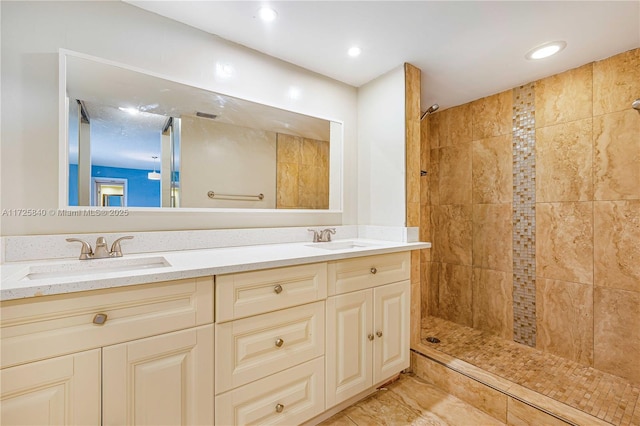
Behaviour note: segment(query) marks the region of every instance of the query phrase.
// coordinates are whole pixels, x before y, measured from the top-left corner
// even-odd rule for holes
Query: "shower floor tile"
[[[615,425],[640,425],[640,387],[617,376],[523,345],[502,339],[479,330],[463,326],[431,316],[423,318],[421,339],[423,344],[509,381],[520,385]],[[440,339],[440,343],[430,343],[424,339],[430,336],[434,336]]]

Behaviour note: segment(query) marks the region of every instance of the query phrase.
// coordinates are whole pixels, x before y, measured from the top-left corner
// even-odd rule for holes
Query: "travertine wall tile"
[[[299,164],[301,160],[300,155],[301,147],[302,145],[300,137],[279,133],[277,136],[277,162],[282,163],[290,163]]]
[[[594,203],[594,268],[595,272],[594,282],[595,286],[608,287],[640,292],[640,199],[630,201],[603,201]],[[636,315],[640,316],[640,306]]]
[[[513,102],[511,90],[487,97],[471,103],[472,119],[473,128],[472,133],[472,137],[474,141],[500,135],[510,134],[512,128],[512,106]]]
[[[439,204],[471,204],[472,200],[472,167],[471,142],[458,145],[450,146],[439,149],[439,175],[438,179],[439,191]]]
[[[405,83],[405,154],[406,212],[406,226],[415,227],[420,226],[420,209],[421,193],[420,189],[421,147],[421,124],[420,119],[421,113],[420,109],[421,75],[420,69],[408,63],[404,63]]]
[[[296,208],[298,205],[298,163],[278,163],[277,172],[277,200],[276,208]]]
[[[588,284],[583,284],[544,279],[538,279],[536,283],[536,312],[537,330],[536,347],[546,352],[552,353],[587,365],[593,365],[593,287]]]
[[[440,168],[439,157],[439,149],[430,149],[430,166],[428,170],[430,195],[429,193],[429,201],[431,205],[440,205],[439,188],[439,172]]]
[[[473,265],[478,267],[495,270],[510,272],[513,270],[512,226],[511,215],[512,212],[511,203],[507,204],[474,204],[473,209]]]
[[[480,140],[472,142],[472,197],[473,203],[507,203],[512,201],[513,185],[512,166],[513,160],[511,135],[502,135],[495,137]]]
[[[422,205],[420,209],[420,224],[419,237],[420,241],[430,242],[432,241],[431,220],[431,206],[427,205]],[[429,248],[424,250],[430,250]]]
[[[592,118],[536,129],[536,202],[575,201],[589,201],[593,199],[592,169],[592,120]]]
[[[513,336],[513,279],[511,273],[478,268],[473,268],[473,327],[501,337],[507,340],[511,340]]]
[[[511,397],[508,397],[507,420],[507,424],[511,426],[536,426],[540,425],[551,426],[566,426],[570,424],[533,407]]]
[[[450,108],[441,112],[441,115],[438,128],[439,135],[438,140],[439,142],[438,147],[453,146],[472,142],[472,125],[470,104],[464,104],[462,105]]]
[[[423,122],[427,122],[427,129],[429,144],[429,149],[434,149],[440,147],[440,142],[439,138],[440,134],[441,119],[443,116],[443,111],[433,113],[426,117]]]
[[[276,196],[276,208],[326,209],[329,207],[329,142],[314,140],[283,134],[278,134],[277,139]]]
[[[628,379],[635,383],[640,385],[640,363],[637,358],[640,351],[640,293],[610,288],[594,287],[594,366],[599,369]]]
[[[459,324],[469,326],[473,326],[472,307],[472,271],[470,266],[441,263],[439,266],[437,286],[438,290],[438,310],[440,317]]]
[[[410,311],[410,341],[412,345],[420,341],[421,305],[418,301],[422,300],[421,292],[422,270],[420,260],[420,250],[412,250],[411,255],[410,286],[411,286]]]
[[[640,142],[640,121],[638,112],[630,108],[625,111],[594,117],[593,124],[594,152],[594,200],[601,200],[640,199]]]
[[[412,202],[407,204],[406,211],[406,226],[411,227],[420,227],[420,202]]]
[[[593,105],[593,111],[594,115],[598,115],[625,110],[630,108],[631,102],[640,96],[640,48],[631,50],[601,61],[595,62],[593,66],[593,88],[594,94]]]
[[[439,285],[440,263],[430,262],[424,264],[422,275],[426,280],[422,287],[423,295],[426,295],[427,315],[440,316],[439,303]],[[424,291],[426,286],[426,292]]]
[[[442,205],[440,206],[433,206],[431,214],[432,221],[431,224],[433,239],[433,250],[432,255],[434,260],[448,263],[466,265],[471,265],[472,257],[472,210],[471,205]]]
[[[593,82],[592,77],[593,64],[588,64],[535,82],[536,119],[536,128],[592,117]]]
[[[537,276],[558,280],[593,284],[593,202],[567,202],[565,203],[537,203],[536,208],[536,224],[537,229],[536,246],[536,268]]]

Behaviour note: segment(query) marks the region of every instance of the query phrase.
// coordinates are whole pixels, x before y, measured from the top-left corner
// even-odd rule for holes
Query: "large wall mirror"
[[[65,173],[61,173],[61,192],[68,206],[188,208],[319,209],[340,210],[342,165],[342,124],[224,95],[174,81],[141,70],[64,50],[60,58],[64,77],[61,81],[64,139],[61,143],[61,157],[66,158]]]

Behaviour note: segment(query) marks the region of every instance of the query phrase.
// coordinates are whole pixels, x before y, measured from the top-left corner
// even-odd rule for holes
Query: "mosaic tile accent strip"
[[[536,341],[535,240],[535,116],[534,83],[524,85],[513,89],[513,230],[513,303],[514,325],[514,341],[520,343],[535,347]]]

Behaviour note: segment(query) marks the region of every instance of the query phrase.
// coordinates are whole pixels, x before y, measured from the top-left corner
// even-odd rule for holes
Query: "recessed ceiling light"
[[[361,53],[361,48],[359,48],[358,46],[354,46],[350,48],[349,47],[347,54],[352,57],[356,57],[360,55]]]
[[[295,87],[290,87],[288,93],[289,97],[294,100],[298,99],[299,98],[301,93],[299,88]]]
[[[216,73],[219,77],[223,78],[227,78],[231,77],[234,73],[234,69],[232,65],[227,63],[216,62]]]
[[[559,52],[565,48],[567,44],[565,41],[554,41],[552,42],[548,42],[538,46],[530,50],[525,54],[525,58],[531,60],[542,59],[553,55]]]
[[[268,7],[264,7],[260,8],[258,13],[260,18],[264,21],[266,22],[270,22],[276,19],[277,15],[277,13],[275,10]]]

